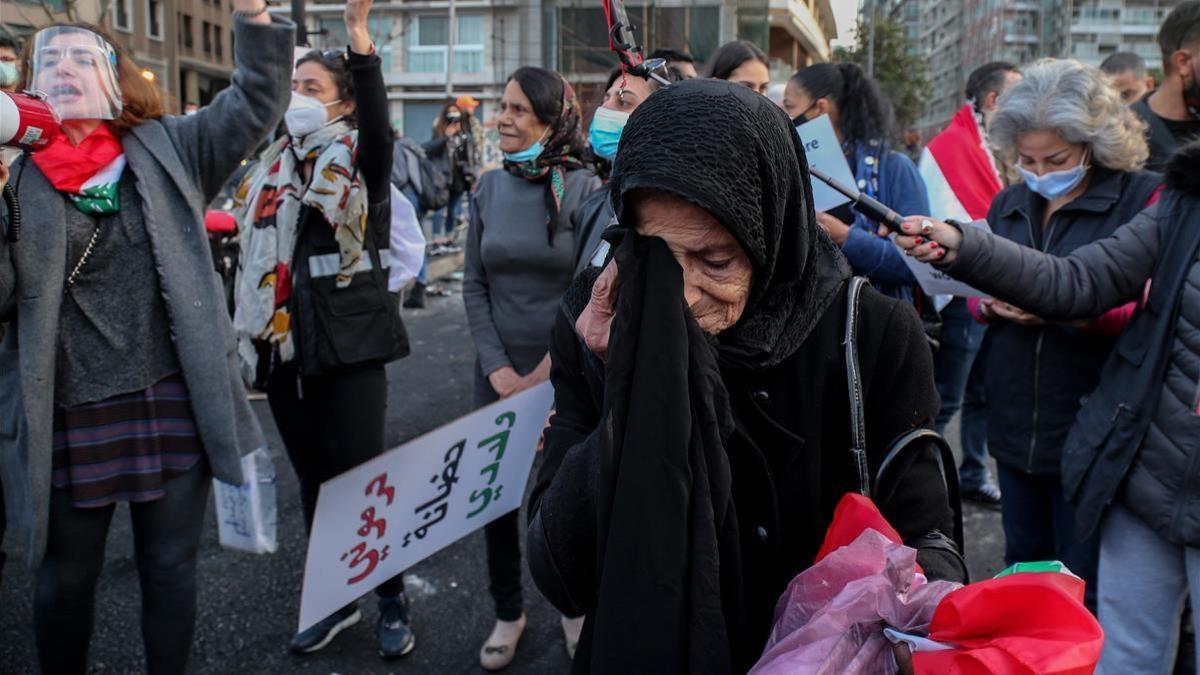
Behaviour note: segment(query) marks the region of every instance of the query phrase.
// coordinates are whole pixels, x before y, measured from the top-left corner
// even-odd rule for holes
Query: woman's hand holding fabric
[[[952,263],[961,247],[963,239],[962,233],[955,227],[927,216],[909,216],[904,219],[902,226],[903,233],[896,236],[895,242],[907,254],[922,262],[944,265]],[[885,234],[884,229],[881,225],[881,235]]]
[[[577,320],[575,326],[577,333],[593,353],[603,361],[606,356],[619,283],[617,266],[614,260],[601,273],[592,287],[591,299]]]
[[[372,53],[373,45],[368,28],[368,17],[374,0],[347,0],[344,10],[344,20],[349,40],[349,47],[354,53],[364,55]]]
[[[513,394],[516,387],[522,379],[511,366],[507,366],[494,371],[488,375],[489,384],[498,395],[503,399]]]
[[[850,230],[850,227],[837,218],[825,212],[816,212],[817,223],[825,232],[836,245],[842,246],[846,240]]]

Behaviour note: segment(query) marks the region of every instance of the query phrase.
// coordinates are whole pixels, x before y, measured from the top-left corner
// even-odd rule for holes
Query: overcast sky
[[[855,40],[852,34],[860,0],[830,0],[839,34],[833,44],[850,47],[854,44]]]

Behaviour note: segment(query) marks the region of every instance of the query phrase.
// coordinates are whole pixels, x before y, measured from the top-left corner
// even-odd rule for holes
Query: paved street
[[[199,614],[191,664],[195,673],[478,673],[477,650],[493,623],[481,532],[473,534],[416,567],[409,585],[417,636],[416,652],[401,660],[384,662],[375,654],[375,610],[373,596],[363,602],[365,620],[342,635],[321,653],[301,658],[289,655],[285,645],[296,627],[305,546],[295,478],[284,454],[265,402],[253,404],[268,431],[279,477],[279,550],[271,556],[254,556],[220,548],[211,506],[199,561]],[[468,412],[474,354],[460,295],[430,299],[430,309],[406,313],[414,355],[389,367],[389,409],[387,439],[395,445]],[[100,583],[91,658],[94,673],[140,673],[143,659],[138,617],[139,595],[127,509],[119,509],[108,541],[105,570]],[[0,674],[36,672],[36,662],[31,632],[31,576],[11,552],[0,593]],[[526,575],[529,625],[510,673],[564,673],[569,668],[557,613],[541,598]],[[997,514],[967,507],[968,559],[975,579],[999,570],[1003,542]],[[957,445],[956,429],[951,429],[952,442]]]

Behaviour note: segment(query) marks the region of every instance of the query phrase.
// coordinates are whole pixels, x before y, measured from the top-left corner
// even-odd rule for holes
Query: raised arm
[[[1155,203],[1110,236],[1075,250],[1067,257],[1052,256],[996,236],[982,228],[967,227],[962,229],[920,217],[907,218],[903,227],[908,236],[897,237],[897,242],[918,259],[937,264],[954,276],[990,294],[1049,320],[1089,319],[1138,298],[1158,259],[1167,222],[1160,215],[1160,203]]]
[[[163,122],[186,168],[202,191],[205,202],[211,201],[234,170],[277,126],[289,103],[295,26],[289,21],[271,17],[263,11],[252,16],[240,15],[234,20],[235,60],[236,66],[229,85],[207,106],[194,115],[164,118]],[[263,0],[234,0],[234,9],[253,13],[264,7]]]
[[[382,71],[382,61],[375,51],[368,29],[368,17],[373,0],[349,0],[345,5],[344,16],[349,42],[348,61],[354,85],[358,126],[357,163],[367,189],[369,202],[377,203],[388,198],[390,194],[388,183],[393,159],[392,146],[393,142],[386,88]]]

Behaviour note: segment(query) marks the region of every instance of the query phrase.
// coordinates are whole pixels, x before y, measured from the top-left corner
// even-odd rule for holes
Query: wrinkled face
[[[718,334],[733,326],[741,317],[746,307],[752,283],[752,265],[738,242],[710,213],[686,200],[662,192],[651,192],[643,195],[634,202],[637,231],[643,236],[658,237],[665,241],[683,271],[685,298],[701,329],[710,334]]]
[[[1108,76],[1109,82],[1118,92],[1124,104],[1130,105],[1138,101],[1153,88],[1153,79],[1149,77],[1139,77],[1132,69]]]
[[[1040,176],[1047,173],[1071,169],[1079,165],[1084,159],[1085,145],[1077,143],[1069,143],[1056,133],[1048,130],[1037,130],[1018,134],[1016,140],[1017,162],[1020,167]]]
[[[750,59],[743,63],[730,74],[728,80],[745,86],[762,95],[766,95],[770,83],[769,72],[766,65],[756,59]]]
[[[506,86],[500,104],[500,113],[497,119],[497,126],[500,136],[499,146],[502,152],[514,153],[527,149],[540,140],[543,142],[550,126],[540,120],[534,112],[530,101],[516,80],[510,80]]]
[[[62,119],[88,119],[100,117],[102,109],[107,109],[109,98],[112,94],[105,85],[110,66],[106,61],[107,55],[90,35],[78,32],[61,32],[34,55],[36,78],[33,87],[48,94],[48,101]]]
[[[601,107],[621,112],[630,113],[653,92],[650,84],[644,79],[640,77],[629,77],[622,75],[617,77],[613,84],[605,93]]]
[[[339,103],[326,107],[328,121],[354,112],[356,103],[352,100],[342,100],[338,87],[331,72],[317,61],[307,61],[295,69],[292,80],[292,91],[318,99],[322,104]]]

